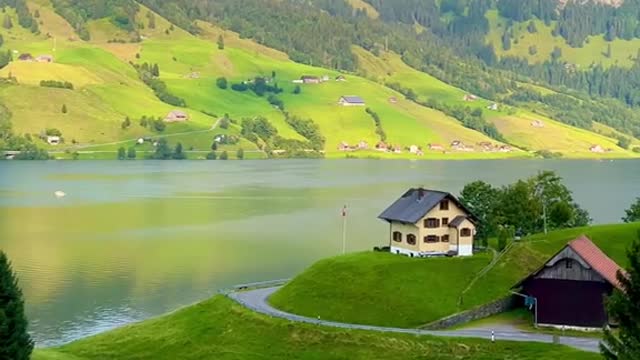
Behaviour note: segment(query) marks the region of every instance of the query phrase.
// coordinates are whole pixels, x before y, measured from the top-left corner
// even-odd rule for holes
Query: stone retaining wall
[[[516,307],[517,299],[513,296],[508,296],[488,304],[484,305],[459,313],[446,317],[426,325],[421,328],[431,330],[439,330],[477,320],[508,311]]]

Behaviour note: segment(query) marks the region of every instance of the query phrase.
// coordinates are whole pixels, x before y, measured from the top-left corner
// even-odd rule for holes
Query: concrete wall
[[[518,301],[512,295],[485,305],[480,306],[436,321],[425,326],[424,329],[433,330],[440,330],[459,325],[491,316],[510,310],[516,307]]]

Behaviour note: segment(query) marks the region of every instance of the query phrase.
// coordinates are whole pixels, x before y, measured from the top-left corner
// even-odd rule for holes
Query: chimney
[[[422,200],[424,196],[424,190],[421,186],[419,189],[418,187],[418,201]]]

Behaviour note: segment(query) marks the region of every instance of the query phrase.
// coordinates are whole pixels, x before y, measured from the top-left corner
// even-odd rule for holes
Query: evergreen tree
[[[27,331],[28,323],[24,313],[24,301],[22,292],[18,284],[18,280],[5,253],[0,250],[0,359],[23,360],[28,360],[33,350],[34,344]]]
[[[181,160],[186,159],[186,156],[184,152],[183,151],[183,146],[179,141],[176,146],[173,153],[172,158],[176,160]]]
[[[640,197],[636,198],[635,203],[632,204],[629,209],[625,210],[626,215],[624,216],[622,220],[627,223],[640,221]]]
[[[127,152],[127,158],[132,160],[137,158],[137,153],[135,147],[132,146],[131,148],[130,146]]]
[[[158,77],[160,76],[160,72],[159,67],[157,63],[155,63],[152,68],[151,71],[151,72],[154,77]]]
[[[611,58],[612,54],[611,44],[607,44],[607,48],[605,53],[604,54],[605,57],[607,58]]]
[[[124,147],[120,147],[118,150],[117,155],[117,159],[120,160],[124,160],[126,157],[126,151]]]
[[[218,149],[218,145],[216,141],[214,141],[211,146],[211,150],[214,151],[216,151]]]
[[[603,341],[600,346],[602,355],[608,360],[633,360],[640,359],[640,231],[638,231],[638,238],[627,252],[627,256],[630,264],[626,274],[618,273],[617,277],[622,289],[615,289],[612,295],[607,302],[608,315],[619,323],[617,335],[608,328],[604,329],[604,336]]]
[[[296,85],[293,91],[293,94],[297,94],[296,95],[301,93],[302,90],[301,89],[300,85]]]
[[[228,85],[228,82],[226,78],[224,77],[220,77],[216,79],[216,83],[217,87],[224,90],[227,89]]]
[[[226,150],[222,152],[220,156],[220,160],[228,160],[228,154]]]
[[[34,11],[34,15],[32,15],[36,18],[40,18],[40,14],[39,9],[37,9]]]
[[[534,21],[530,21],[527,27],[527,31],[530,33],[536,33],[537,31],[536,25],[535,25]]]
[[[11,18],[8,14],[5,14],[3,21],[3,27],[6,29],[10,29],[14,26],[13,25]]]
[[[242,160],[244,159],[244,150],[241,148],[239,148],[236,153],[237,159]]]
[[[217,41],[217,43],[218,49],[223,50],[224,50],[225,46],[224,39],[222,35],[219,35]]]
[[[500,229],[498,236],[498,249],[499,251],[503,251],[507,246],[508,238],[508,233],[509,233],[507,228],[504,227]]]
[[[207,153],[206,158],[208,160],[215,160],[217,159],[217,155],[215,151],[210,151],[212,152]]]
[[[502,44],[503,50],[507,51],[511,49],[511,38],[508,31],[505,31],[502,36]]]
[[[66,104],[63,104],[61,110],[62,113],[65,114],[69,111],[68,110]]]

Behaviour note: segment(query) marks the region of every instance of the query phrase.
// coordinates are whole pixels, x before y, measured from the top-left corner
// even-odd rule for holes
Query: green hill
[[[463,293],[477,273],[490,263],[489,254],[479,254],[469,258],[436,258],[418,259],[384,253],[360,253],[320,261],[295,278],[272,296],[269,301],[279,309],[307,316],[345,322],[404,327],[417,327],[457,312],[490,302],[508,294],[511,287],[539,266],[568,242],[582,234],[586,234],[611,257],[623,266],[627,265],[625,254],[626,249],[637,236],[640,223],[620,225],[610,225],[564,230],[530,237],[514,245],[487,274],[480,278],[467,292]]]
[[[128,21],[137,25],[132,29],[117,25],[116,15],[84,19],[79,33],[55,10],[50,0],[26,0],[29,10],[38,14],[39,31],[34,33],[17,25],[19,20],[15,10],[8,8],[5,15],[16,25],[0,29],[4,42],[2,48],[14,52],[14,60],[0,71],[0,77],[13,78],[0,84],[0,100],[11,112],[14,132],[29,135],[41,146],[53,151],[110,152],[114,157],[116,148],[133,146],[139,137],[166,138],[173,144],[179,142],[197,158],[209,151],[216,134],[236,135],[241,140],[233,145],[222,145],[219,150],[245,149],[253,157],[265,157],[265,151],[292,146],[299,150],[312,148],[307,138],[294,129],[287,116],[313,120],[325,141],[322,150],[325,157],[440,158],[453,159],[530,157],[534,151],[548,150],[576,158],[631,157],[640,155],[618,147],[614,132],[599,134],[560,123],[526,109],[501,105],[499,112],[485,109],[494,101],[482,99],[473,102],[463,101],[466,92],[407,65],[394,52],[383,52],[378,56],[357,46],[351,48],[357,63],[357,73],[346,73],[292,61],[288,55],[202,20],[192,22],[198,31],[188,32],[143,5],[137,3]],[[160,81],[166,94],[184,100],[188,122],[168,124],[164,130],[142,125],[141,118],[163,118],[171,111],[182,107],[164,102],[142,81],[134,65],[158,64]],[[501,133],[500,141],[490,138],[487,131],[474,131],[447,113],[425,105],[426,100],[436,100],[445,106],[482,110],[482,118]],[[277,131],[277,136],[257,141],[242,131],[242,120],[264,116]],[[230,85],[245,83],[256,78],[265,79],[282,91],[271,100],[282,103],[281,109],[269,103],[269,93],[259,97],[252,90],[234,91]],[[343,142],[353,146],[363,141],[371,148],[381,140],[400,149],[400,153],[380,152],[369,149],[346,153],[337,149]],[[428,151],[428,144],[449,144],[457,140],[473,147],[473,151]],[[48,146],[40,137],[48,129],[59,129],[66,143],[60,146]],[[337,101],[343,95],[356,95],[365,99],[366,107],[341,107]],[[17,60],[20,54],[53,55],[53,64]],[[365,11],[373,22],[379,13],[368,2],[352,1],[353,10]],[[414,102],[384,84],[391,83],[414,90],[417,97]],[[512,152],[486,151],[478,143],[491,143],[497,148],[507,143],[514,147]],[[295,84],[304,75],[329,78],[321,84]],[[73,89],[40,86],[42,81],[70,82]],[[593,144],[611,150],[600,155],[588,151]],[[413,144],[426,152],[421,157],[407,152]],[[226,130],[217,126],[226,114],[232,121]],[[537,130],[530,125],[534,119],[544,121],[546,128]],[[226,89],[219,88],[215,82],[223,76],[229,84]],[[366,108],[378,114],[379,126],[371,115]],[[139,150],[152,151],[153,147],[145,143]],[[130,118],[131,127],[121,126],[125,118]],[[219,38],[225,43],[222,49],[217,44]],[[346,81],[336,81],[337,76],[344,76]]]
[[[484,340],[462,339],[447,339],[421,336],[336,329],[289,322],[254,313],[224,297],[219,296],[159,318],[128,326],[53,349],[36,349],[33,360],[152,359],[190,360],[253,359],[367,359],[430,358],[446,360],[461,359],[475,359],[486,360],[498,357],[516,360],[550,360],[563,357],[579,360],[596,360],[600,355],[580,351],[557,345],[515,342],[502,342],[492,343]]]

